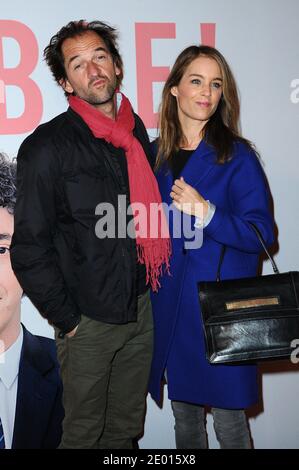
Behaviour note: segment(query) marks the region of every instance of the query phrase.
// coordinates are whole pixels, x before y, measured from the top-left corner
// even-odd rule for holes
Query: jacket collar
[[[21,362],[24,363],[25,362],[31,365],[42,375],[45,375],[51,370],[55,367],[55,363],[51,356],[46,352],[45,352],[40,343],[38,337],[31,334],[22,324],[24,335],[23,345],[21,355]],[[18,374],[22,375],[22,370],[20,370]]]
[[[5,352],[0,355],[0,378],[7,389],[11,389],[10,388],[18,377],[20,360],[23,341],[23,330],[21,326],[20,331],[17,339]]]
[[[48,416],[49,410],[46,406],[51,406],[52,401],[57,392],[55,383],[46,379],[47,376],[55,366],[55,362],[46,351],[42,348],[38,338],[27,331],[23,325],[24,336],[20,364],[15,418],[12,448],[25,448],[31,440],[32,448],[39,448],[42,436],[37,433],[31,433],[34,429],[39,430],[43,419]]]

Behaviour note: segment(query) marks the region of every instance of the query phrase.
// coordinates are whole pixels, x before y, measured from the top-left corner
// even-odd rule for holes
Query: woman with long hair
[[[216,280],[216,273],[223,245],[226,249],[221,269],[221,279],[256,276],[261,245],[249,223],[254,223],[260,230],[267,244],[273,243],[273,221],[269,206],[269,192],[264,173],[253,145],[239,134],[239,102],[236,84],[228,63],[219,51],[211,47],[194,45],[183,50],[177,58],[163,89],[160,111],[159,137],[154,144],[157,156],[156,173],[163,202],[175,208],[168,221],[172,240],[172,255],[170,265],[170,276],[163,276],[160,290],[152,295],[155,324],[155,348],[149,388],[152,397],[159,402],[161,398],[161,383],[165,377],[175,419],[176,448],[206,448],[208,444],[205,427],[205,406],[211,407],[216,435],[221,448],[250,448],[252,444],[244,409],[258,402],[257,370],[255,365],[210,365],[206,359],[204,339],[197,286],[200,281]],[[190,243],[190,237],[183,232],[178,235],[176,219],[178,213],[189,219],[197,243]]]

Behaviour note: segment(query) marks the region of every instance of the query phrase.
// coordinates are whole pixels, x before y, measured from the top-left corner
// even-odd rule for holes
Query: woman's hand
[[[208,204],[206,200],[199,194],[197,190],[185,182],[183,177],[174,181],[170,195],[173,200],[173,203],[177,209],[187,214],[195,216],[203,220],[206,216],[208,211]]]

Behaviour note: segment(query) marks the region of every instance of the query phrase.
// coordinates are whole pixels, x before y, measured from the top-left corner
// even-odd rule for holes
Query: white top
[[[18,381],[18,375],[21,352],[23,341],[23,330],[21,326],[19,335],[14,344],[12,344],[8,350],[0,354],[0,415],[4,432],[5,446],[6,449],[11,449],[13,437],[17,395]]]

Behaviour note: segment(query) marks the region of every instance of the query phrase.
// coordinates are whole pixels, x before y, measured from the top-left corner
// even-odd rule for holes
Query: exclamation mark
[[[208,46],[215,47],[216,39],[215,41],[216,33],[216,24],[214,23],[203,23],[200,25],[201,33],[201,44],[204,45]]]

